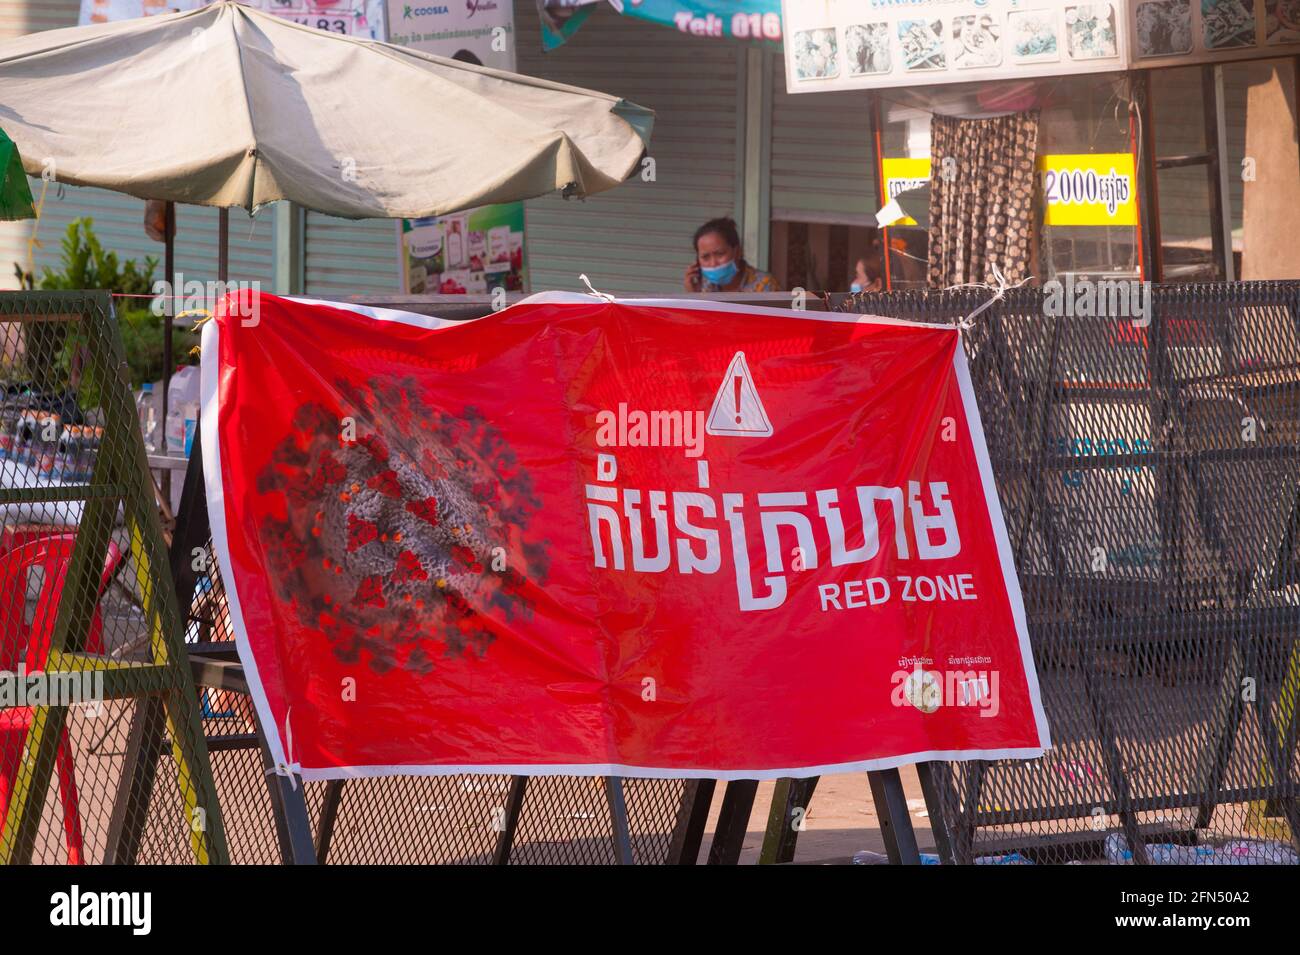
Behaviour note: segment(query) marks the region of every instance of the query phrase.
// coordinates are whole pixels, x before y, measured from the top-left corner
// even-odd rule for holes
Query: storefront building
[[[1008,256],[1019,276],[1045,279],[1069,274],[1171,281],[1294,277],[1300,261],[1278,238],[1286,231],[1278,212],[1300,184],[1300,157],[1296,154],[1295,55],[1300,49],[1296,4],[1250,0],[1116,0],[1101,3],[923,0],[901,7],[853,5],[824,0],[786,0],[787,85],[812,97],[851,88],[876,101],[874,120],[882,204],[902,186],[937,175],[952,183],[930,204],[923,189],[913,195],[918,217],[947,207],[974,165],[1028,167],[1035,181],[1023,183],[1035,208],[1014,225],[1032,231],[1023,267]],[[947,253],[925,254],[935,241],[970,244],[959,221],[894,224],[884,251],[899,253],[888,267],[894,285],[948,286],[960,280],[935,264]],[[1004,192],[995,176],[982,186],[994,195]],[[998,122],[1016,126],[1014,135],[999,133]]]
[[[544,52],[537,5],[516,0],[511,38],[517,71],[617,95],[657,111],[648,161],[639,177],[584,202],[549,196],[526,203],[524,248],[528,290],[580,288],[579,272],[604,291],[620,294],[680,292],[696,226],[718,215],[737,220],[749,261],[773,272],[781,286],[847,291],[857,258],[886,250],[892,287],[925,286],[928,230],[922,189],[916,225],[893,223],[880,243],[877,214],[889,197],[883,180],[925,178],[934,115],[981,117],[1037,109],[1038,157],[1131,156],[1132,203],[1121,203],[1113,224],[1039,219],[1031,271],[1041,280],[1066,273],[1155,277],[1166,281],[1300,277],[1300,246],[1290,239],[1288,209],[1300,208],[1300,158],[1296,145],[1296,59],[1283,29],[1294,5],[1257,0],[1259,48],[1222,57],[1165,58],[1172,64],[962,83],[893,83],[877,87],[790,92],[782,44],[688,33],[620,15],[603,2],[561,46]],[[271,208],[252,218],[235,209],[231,218],[231,278],[321,297],[399,293],[412,282],[401,251],[401,225],[386,221],[348,222],[298,210]],[[162,257],[162,246],[143,234],[141,202],[127,197],[33,180],[33,195],[46,198],[34,245],[28,222],[0,226],[0,255],[26,269],[57,265],[60,239],[69,221],[90,215],[102,243],[123,258]],[[177,264],[186,277],[211,278],[216,263],[216,211],[178,207]],[[9,0],[0,4],[8,36],[77,23],[81,0]],[[955,30],[949,9],[980,4],[932,4]],[[436,122],[437,103],[412,118]],[[1043,1],[1038,7],[1108,7]],[[17,282],[12,267],[2,270],[10,288]],[[1116,1],[1112,16],[1129,9]]]

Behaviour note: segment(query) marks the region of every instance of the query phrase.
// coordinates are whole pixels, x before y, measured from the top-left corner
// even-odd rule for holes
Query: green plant
[[[62,253],[58,270],[46,266],[38,283],[17,264],[14,269],[24,287],[44,290],[105,290],[127,296],[152,295],[154,273],[158,265],[157,257],[146,257],[142,268],[132,259],[121,261],[116,253],[104,249],[93,230],[93,220],[86,218],[70,222],[61,243]],[[78,330],[60,322],[36,322],[24,326],[25,346],[33,389],[49,394],[64,394],[72,387],[83,410],[98,406],[100,399],[102,370],[88,366],[81,369],[79,381],[73,382],[77,353],[85,344]],[[129,297],[116,312],[133,386],[163,377],[162,357],[163,318],[130,303]],[[174,340],[176,359],[185,360],[197,337],[178,331]]]
[[[152,256],[146,257],[143,269],[137,267],[135,260],[129,259],[120,263],[116,253],[103,248],[93,230],[93,220],[88,217],[70,222],[61,243],[62,249],[61,269],[57,271],[45,266],[39,287],[44,290],[75,289],[90,289],[107,290],[124,295],[152,295],[153,274],[158,265],[158,259]]]

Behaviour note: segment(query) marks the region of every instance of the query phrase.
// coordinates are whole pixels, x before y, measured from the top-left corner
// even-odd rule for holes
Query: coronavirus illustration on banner
[[[766,779],[882,768],[918,761],[1039,757],[1049,743],[1016,575],[958,330],[871,317],[810,314],[758,307],[543,293],[476,321],[455,322],[396,311],[258,296],[258,302],[228,301],[203,331],[202,447],[212,533],[240,653],[274,759],[307,780],[383,774],[476,772]]]

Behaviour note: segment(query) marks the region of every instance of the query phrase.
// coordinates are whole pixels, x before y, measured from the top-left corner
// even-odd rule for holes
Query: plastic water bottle
[[[852,859],[852,865],[889,865],[889,860],[887,855],[870,850],[862,850],[855,853]]]
[[[1133,857],[1125,837],[1119,833],[1112,832],[1106,836],[1104,843],[1104,855],[1109,864],[1133,864]]]
[[[167,454],[175,456],[188,456],[194,430],[197,426],[199,402],[199,368],[192,366],[185,366],[172,375],[168,388],[168,412],[164,426],[164,437]]]
[[[153,398],[153,385],[150,381],[143,384],[141,393],[137,397],[137,408],[143,435],[146,452],[152,454],[157,452],[157,414]]]
[[[1217,864],[1218,853],[1214,847],[1203,845],[1182,845],[1166,843],[1151,843],[1144,846],[1148,864],[1155,865],[1180,865]],[[1134,864],[1133,854],[1126,837],[1119,833],[1111,833],[1105,838],[1104,851],[1107,861],[1112,864]]]

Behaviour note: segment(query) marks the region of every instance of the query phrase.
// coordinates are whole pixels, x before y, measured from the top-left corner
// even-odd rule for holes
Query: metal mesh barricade
[[[489,864],[501,861],[502,835],[507,827],[513,778],[509,776],[456,775],[441,777],[397,777],[350,781],[342,786],[325,861],[333,863],[426,863]],[[527,779],[516,825],[505,858],[511,864],[616,864],[620,862],[605,780],[598,778],[534,777]],[[624,779],[633,861],[640,864],[668,863],[671,836],[681,801],[682,783],[675,781]],[[316,829],[330,797],[330,784],[312,783],[307,786],[308,806]]]
[[[1295,863],[1298,831],[1297,703],[1300,689],[1300,363],[1300,282],[1159,286],[1081,281],[1012,290],[974,318],[963,338],[1022,589],[1053,747],[1043,760],[931,764],[931,793],[943,819],[933,819],[941,853],[961,862],[1016,852],[1029,861],[1103,860],[1115,863]],[[857,296],[844,310],[931,322],[959,322],[993,297],[986,289]]]
[[[115,861],[148,820],[152,838],[186,861],[221,862],[228,856],[199,716],[199,702],[184,653],[163,536],[117,325],[107,292],[0,292],[0,862],[73,863]]]

